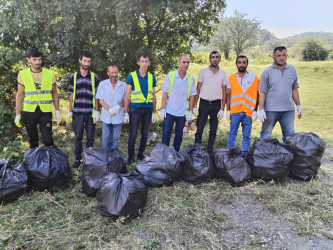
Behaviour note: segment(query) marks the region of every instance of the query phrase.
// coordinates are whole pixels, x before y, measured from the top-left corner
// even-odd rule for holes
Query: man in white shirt
[[[162,101],[160,117],[164,120],[163,127],[162,143],[169,145],[174,122],[176,124],[175,129],[175,137],[173,146],[177,152],[179,152],[183,134],[183,130],[186,120],[192,120],[192,116],[193,104],[196,93],[196,87],[195,78],[187,72],[190,64],[190,59],[188,55],[184,54],[180,56],[178,61],[179,69],[168,73],[162,87],[163,94],[162,95]]]
[[[195,99],[193,113],[195,116],[198,115],[197,124],[197,131],[195,135],[195,143],[202,143],[202,135],[209,116],[210,116],[210,129],[208,143],[207,147],[207,151],[211,153],[213,150],[218,125],[218,121],[222,119],[224,115],[224,111],[226,100],[226,87],[228,80],[226,72],[219,68],[219,64],[221,60],[221,54],[217,51],[213,51],[210,55],[210,61],[211,65],[207,68],[202,69],[199,74],[198,81],[197,90],[197,94]],[[200,96],[200,105],[198,110],[197,103]]]

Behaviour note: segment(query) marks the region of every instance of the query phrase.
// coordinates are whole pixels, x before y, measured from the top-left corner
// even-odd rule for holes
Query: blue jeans
[[[135,144],[137,144],[136,139],[138,129],[140,121],[141,121],[141,137],[140,144],[138,152],[138,157],[143,157],[143,155],[146,145],[148,138],[148,133],[151,121],[152,115],[152,109],[150,108],[136,108],[134,109],[130,109],[129,114],[130,123],[129,125],[130,127],[128,145],[128,159],[134,159],[134,156]]]
[[[294,123],[295,117],[295,111],[293,110],[291,111],[284,111],[280,112],[274,111],[266,111],[266,119],[263,123],[262,126],[262,130],[260,136],[260,138],[270,138],[273,129],[277,122],[279,121],[281,128],[283,137],[282,139],[284,143],[285,141],[287,136],[294,135],[295,133]]]
[[[173,146],[177,152],[179,152],[182,141],[183,133],[183,129],[185,125],[186,120],[185,116],[179,117],[166,113],[166,117],[163,123],[163,128],[162,143],[168,145],[169,147],[171,135],[174,123],[176,124],[175,131],[175,136]]]
[[[247,117],[245,112],[241,112],[239,113],[235,113],[230,115],[231,122],[230,125],[230,130],[227,141],[227,148],[230,149],[236,146],[235,145],[235,144],[238,131],[240,123],[242,124],[242,136],[243,134],[242,141],[242,151],[244,156],[246,156],[248,152],[250,146],[251,140],[252,119],[252,118],[248,116]]]
[[[118,148],[119,139],[121,131],[122,124],[109,124],[102,122],[102,148],[118,149],[116,148]],[[110,139],[111,136],[111,141]]]

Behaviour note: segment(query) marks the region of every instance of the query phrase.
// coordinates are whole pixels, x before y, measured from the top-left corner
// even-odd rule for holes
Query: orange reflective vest
[[[252,117],[252,114],[256,107],[257,99],[259,84],[259,80],[257,76],[256,76],[254,80],[245,93],[243,91],[237,79],[236,74],[234,74],[229,77],[229,81],[231,86],[230,107],[230,114],[245,112],[247,116]]]

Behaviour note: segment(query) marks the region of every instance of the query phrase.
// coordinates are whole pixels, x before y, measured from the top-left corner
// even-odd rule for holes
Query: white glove
[[[298,113],[298,118],[301,118],[302,116],[302,110],[301,105],[296,105]]]
[[[155,123],[156,121],[156,113],[153,113],[152,116],[151,123]]]
[[[226,120],[229,122],[231,122],[230,117],[230,111],[227,111],[226,114]]]
[[[69,124],[71,122],[73,114],[73,112],[69,112],[66,116],[66,123]]]
[[[125,113],[124,116],[124,122],[125,124],[129,124],[129,117],[128,113]]]
[[[116,115],[117,115],[120,108],[120,106],[118,105],[115,106],[109,109],[109,112],[111,116]]]
[[[194,117],[198,117],[199,113],[198,108],[193,108],[193,115]]]
[[[264,122],[266,118],[266,114],[264,109],[260,109],[262,110],[259,110],[258,119],[262,122]]]
[[[21,114],[17,115],[16,115],[15,119],[15,123],[17,127],[21,128],[22,126],[21,121],[20,123],[21,115]]]
[[[93,120],[94,124],[98,122],[99,120],[99,111],[95,111],[93,116]]]
[[[252,118],[253,121],[256,121],[258,117],[257,112],[258,111],[253,111]]]
[[[187,111],[186,118],[187,121],[192,121],[193,115],[193,114],[190,110],[188,113]]]
[[[160,116],[161,120],[163,121],[166,117],[166,109],[161,109]]]
[[[224,116],[224,111],[220,109],[220,110],[217,115],[217,117],[218,121],[222,120]]]
[[[62,119],[60,112],[60,110],[56,110],[57,124],[59,125],[61,123]]]

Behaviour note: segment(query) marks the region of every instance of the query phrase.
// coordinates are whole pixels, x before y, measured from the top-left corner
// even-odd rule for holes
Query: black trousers
[[[41,111],[39,106],[38,105],[35,111],[36,112],[27,112],[23,111],[22,114],[22,120],[26,127],[27,132],[29,138],[30,148],[38,147],[39,146],[38,139],[38,134],[37,125],[39,125],[40,130],[42,137],[43,144],[46,146],[50,146],[54,145],[53,139],[52,136],[52,112],[43,112]]]
[[[208,142],[207,149],[208,152],[212,152],[216,136],[218,124],[217,114],[221,108],[221,100],[209,101],[202,99],[200,99],[199,111],[199,115],[197,119],[197,131],[195,135],[195,143],[200,143],[201,145],[203,131],[208,119],[208,116],[210,116],[210,129]]]

